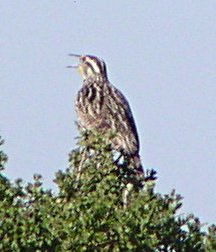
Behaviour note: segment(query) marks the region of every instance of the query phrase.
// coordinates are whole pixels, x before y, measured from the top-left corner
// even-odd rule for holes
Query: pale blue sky
[[[81,81],[77,73],[65,67],[74,63],[67,53],[92,54],[103,58],[107,64],[110,81],[122,91],[129,100],[137,125],[141,143],[141,156],[146,168],[155,168],[158,173],[157,190],[162,193],[169,193],[174,187],[184,198],[184,213],[194,212],[204,222],[215,223],[216,203],[216,168],[216,132],[215,128],[216,112],[216,1],[187,0],[147,1],[134,0],[104,1],[97,0],[75,1],[11,1],[1,0],[0,8],[0,133],[6,141],[4,148],[9,156],[9,162],[5,173],[12,179],[21,177],[27,181],[31,180],[34,173],[43,174],[46,187],[54,188],[53,180],[56,170],[67,168],[68,152],[74,148],[77,131],[74,124],[76,118],[73,105],[76,93],[80,87]]]

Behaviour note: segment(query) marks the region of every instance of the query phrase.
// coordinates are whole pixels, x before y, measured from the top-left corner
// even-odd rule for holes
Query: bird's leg
[[[80,178],[81,173],[83,166],[84,161],[86,160],[88,149],[88,147],[84,147],[84,148],[81,155],[82,155],[81,160],[78,167],[77,172],[77,176],[76,180],[79,180]]]
[[[122,194],[123,200],[122,198],[123,202],[123,208],[126,209],[128,205],[128,197],[133,188],[133,184],[131,183],[129,183],[125,186],[127,187],[123,190],[123,196]]]

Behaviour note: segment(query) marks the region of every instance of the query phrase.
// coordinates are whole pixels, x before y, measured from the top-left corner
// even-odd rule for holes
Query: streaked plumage
[[[116,133],[116,137],[112,140],[112,147],[120,152],[124,155],[130,158],[134,166],[137,170],[142,171],[141,161],[139,155],[139,141],[134,119],[129,105],[123,94],[108,81],[106,66],[104,61],[94,56],[87,55],[81,56],[71,54],[75,56],[79,57],[79,64],[77,67],[83,79],[83,86],[78,92],[75,106],[80,126],[85,129],[97,129],[103,131],[111,130]]]

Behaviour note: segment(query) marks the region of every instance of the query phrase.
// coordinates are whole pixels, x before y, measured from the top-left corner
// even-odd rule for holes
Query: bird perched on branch
[[[128,158],[130,162],[137,172],[143,173],[143,171],[139,154],[139,140],[133,116],[128,102],[122,93],[109,82],[107,75],[106,66],[104,61],[94,56],[86,55],[68,54],[79,59],[79,64],[75,66],[68,66],[72,68],[77,68],[83,80],[83,84],[77,95],[75,107],[78,118],[78,122],[81,128],[90,130],[95,129],[105,133],[110,130],[116,134],[112,141],[112,148],[120,152],[123,156]]]

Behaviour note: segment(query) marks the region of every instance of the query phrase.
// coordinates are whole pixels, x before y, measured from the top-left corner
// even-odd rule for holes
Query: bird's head
[[[96,57],[95,56],[85,55],[69,54],[69,56],[78,57],[79,59],[79,64],[75,66],[67,66],[70,68],[77,68],[83,80],[90,78],[103,77],[101,78],[107,79],[106,65],[105,64],[103,60]]]

